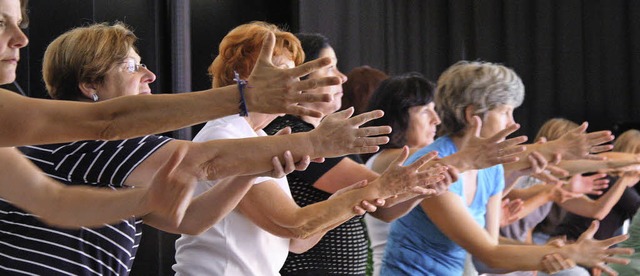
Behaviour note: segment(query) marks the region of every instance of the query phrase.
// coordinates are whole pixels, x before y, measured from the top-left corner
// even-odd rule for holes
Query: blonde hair
[[[255,21],[237,27],[230,31],[223,39],[219,47],[219,54],[213,61],[208,70],[209,73],[212,77],[212,83],[213,87],[219,87],[229,85],[234,83],[234,71],[238,72],[241,78],[246,79],[250,74],[257,61],[265,35],[270,32],[275,33],[276,41],[273,56],[284,55],[294,61],[295,65],[301,64],[304,60],[304,53],[299,41],[294,35],[289,32],[284,31],[272,24],[259,21]]]
[[[545,137],[549,141],[555,140],[559,138],[566,133],[566,132],[579,126],[579,125],[572,121],[562,118],[554,118],[547,121],[542,125],[537,134],[534,141],[538,141],[540,138]]]
[[[624,152],[636,154],[640,154],[640,131],[633,129],[629,129],[621,134],[615,141],[614,144],[613,151],[620,152]]]
[[[478,62],[460,61],[448,68],[438,79],[435,97],[436,110],[442,121],[439,131],[440,135],[457,134],[466,126],[465,110],[467,106],[473,106],[477,115],[481,115],[499,105],[510,105],[516,108],[522,104],[524,97],[524,86],[521,80],[513,70],[502,65],[486,62]]]
[[[65,100],[75,100],[83,96],[79,87],[79,83],[89,83],[102,84],[107,73],[111,68],[126,58],[131,48],[135,49],[134,45],[137,39],[133,32],[122,23],[118,22],[112,25],[104,23],[75,28],[61,35],[51,42],[45,51],[42,71],[47,90],[51,98]]]

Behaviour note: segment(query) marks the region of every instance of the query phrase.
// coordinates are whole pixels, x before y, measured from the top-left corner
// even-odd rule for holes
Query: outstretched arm
[[[312,131],[285,135],[240,139],[225,139],[193,144],[188,156],[183,163],[185,169],[193,171],[201,179],[218,179],[234,175],[244,175],[260,173],[272,169],[271,160],[272,156],[279,156],[283,160],[281,154],[287,150],[291,151],[294,162],[298,162],[304,156],[308,155],[313,159],[321,157],[334,157],[354,153],[361,153],[374,152],[379,149],[378,145],[388,143],[388,137],[377,136],[387,134],[392,130],[387,126],[358,128],[364,123],[382,116],[384,112],[378,111],[368,112],[349,118],[353,111],[353,107],[343,111],[332,114],[326,117],[317,128]]]
[[[363,200],[371,202],[381,198],[386,198],[397,193],[406,191],[416,186],[427,186],[434,182],[441,180],[443,176],[437,175],[433,176],[428,173],[416,171],[418,167],[435,155],[426,155],[416,163],[405,167],[399,165],[403,159],[399,159],[378,179],[361,188],[353,189],[333,195],[330,199],[312,204],[301,208],[273,182],[267,182],[254,186],[240,203],[239,208],[240,212],[264,229],[276,235],[290,238],[305,239],[328,230],[351,218],[356,214],[353,207],[360,206]],[[406,158],[406,151],[402,157]],[[445,172],[443,166],[441,173]]]
[[[586,122],[576,128],[569,131],[558,139],[541,144],[539,143],[527,145],[527,150],[519,154],[521,161],[505,164],[505,171],[515,171],[528,168],[530,165],[523,157],[529,155],[532,151],[536,151],[543,155],[547,161],[555,160],[559,154],[563,160],[585,159],[600,160],[604,158],[592,154],[610,150],[613,145],[601,145],[613,140],[614,138],[610,131],[601,131],[589,133],[585,132],[588,126]]]
[[[172,95],[168,94],[148,96],[125,96],[97,103],[86,103],[71,101],[56,101],[28,98],[0,89],[0,130],[0,146],[13,146],[57,143],[81,140],[117,140],[168,131],[225,116],[238,113],[239,94],[236,85],[196,92]],[[330,95],[298,92],[310,88],[340,84],[341,80],[336,77],[300,81],[298,78],[332,63],[329,58],[318,59],[290,69],[277,68],[270,62],[276,38],[270,33],[265,38],[258,62],[249,78],[249,86],[246,92],[246,101],[249,111],[264,113],[321,116],[320,112],[302,107],[297,103],[308,102],[331,101]]]
[[[54,181],[45,175],[13,148],[0,148],[0,196],[19,207],[40,217],[44,222],[61,227],[100,226],[104,224],[111,223],[133,216],[143,215],[152,211],[156,211],[171,223],[176,224],[180,222],[193,191],[193,178],[176,171],[175,168],[185,155],[185,149],[178,149],[158,171],[151,180],[154,184],[152,189],[134,188],[130,189],[112,190],[93,188],[85,186],[67,186]]]
[[[625,262],[620,259],[606,256],[624,253],[629,254],[629,250],[620,248],[607,249],[612,245],[620,242],[626,238],[622,236],[602,241],[593,241],[592,236],[597,226],[591,227],[577,243],[558,248],[553,246],[515,245],[500,245],[496,239],[475,222],[467,210],[464,203],[460,197],[450,192],[446,192],[442,195],[422,202],[421,206],[425,212],[445,235],[482,261],[491,267],[512,270],[541,270],[545,268],[540,263],[547,254],[559,253],[566,258],[571,258],[581,265],[590,266],[605,267],[603,261],[620,262]]]

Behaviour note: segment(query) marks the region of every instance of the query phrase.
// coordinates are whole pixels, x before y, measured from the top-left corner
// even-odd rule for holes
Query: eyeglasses
[[[124,64],[125,64],[125,68],[127,72],[132,73],[138,72],[142,69],[140,68],[146,68],[148,67],[144,64],[140,63],[136,63],[136,61],[132,59],[129,59],[121,63]]]

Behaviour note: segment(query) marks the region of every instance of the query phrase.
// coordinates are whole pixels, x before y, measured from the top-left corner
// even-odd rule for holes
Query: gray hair
[[[486,112],[500,105],[510,105],[516,108],[522,104],[524,97],[524,86],[518,75],[511,69],[499,64],[475,61],[460,61],[448,68],[438,79],[435,100],[436,109],[442,121],[439,131],[439,135],[456,135],[468,125],[464,115],[466,107],[472,105],[475,109],[475,114],[482,118]]]

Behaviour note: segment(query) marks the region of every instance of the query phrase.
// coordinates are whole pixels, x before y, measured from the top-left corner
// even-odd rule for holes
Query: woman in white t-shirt
[[[375,206],[367,201],[375,201],[379,205],[383,204],[379,199],[405,192],[419,185],[424,186],[442,181],[445,167],[418,172],[418,168],[429,160],[428,156],[414,166],[402,167],[403,158],[399,158],[388,172],[375,181],[343,189],[328,200],[300,208],[293,200],[286,178],[254,178],[250,176],[231,177],[220,181],[199,183],[198,192],[214,189],[245,189],[248,194],[239,200],[238,206],[226,217],[199,236],[183,235],[176,243],[176,265],[172,266],[178,275],[277,275],[289,252],[304,252],[313,246],[326,232],[352,217],[365,211],[375,211]],[[237,27],[228,33],[220,44],[220,53],[208,70],[213,77],[213,86],[223,86],[234,82],[234,69],[241,79],[249,75],[258,56],[262,37],[269,32],[275,33],[276,39],[273,61],[276,66],[293,67],[303,61],[304,54],[297,38],[290,33],[282,31],[272,24],[261,22],[251,22]],[[261,129],[274,119],[274,115],[249,112],[248,117],[232,116],[208,122],[194,140],[201,141],[259,136],[266,135]],[[372,127],[371,131],[391,131],[386,127]],[[345,116],[351,114],[351,109],[331,115]],[[328,116],[319,127],[327,120],[334,120]],[[404,151],[404,160],[408,155],[408,151]],[[223,210],[211,210],[218,213]]]

